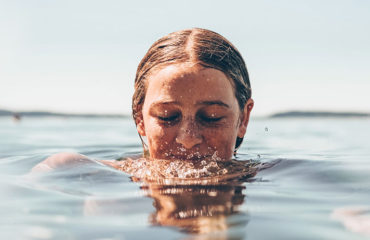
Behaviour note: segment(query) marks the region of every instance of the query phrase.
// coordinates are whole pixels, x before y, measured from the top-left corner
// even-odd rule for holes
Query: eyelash
[[[178,116],[179,115],[175,115],[167,117],[157,116],[158,119],[162,121],[169,122],[177,120]]]
[[[222,119],[224,118],[222,117],[212,117],[202,116],[197,117],[202,121],[208,123],[215,123],[221,120]]]
[[[207,124],[212,125],[219,124],[217,123],[225,117],[209,117],[205,115],[198,115],[197,118],[198,119],[204,124],[207,125]],[[169,125],[174,124],[178,122],[180,116],[177,114],[167,117],[157,116],[158,119],[162,122]]]

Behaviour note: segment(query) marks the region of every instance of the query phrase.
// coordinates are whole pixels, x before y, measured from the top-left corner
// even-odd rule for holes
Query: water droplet
[[[216,197],[218,193],[217,191],[210,191],[209,193],[208,191],[208,195],[212,197]]]

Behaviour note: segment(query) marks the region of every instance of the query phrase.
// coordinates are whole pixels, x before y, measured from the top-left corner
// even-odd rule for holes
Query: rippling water
[[[370,119],[252,119],[243,145],[236,159],[272,165],[253,176],[218,182],[195,182],[180,184],[175,182],[159,183],[135,181],[128,174],[98,163],[42,174],[28,174],[31,168],[52,154],[65,151],[82,153],[94,159],[115,159],[140,153],[142,149],[132,119],[98,119],[24,118],[19,123],[6,118],[0,118],[0,239],[366,239],[370,238]]]

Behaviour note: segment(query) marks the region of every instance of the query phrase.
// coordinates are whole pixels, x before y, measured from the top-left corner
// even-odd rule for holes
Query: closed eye
[[[161,116],[157,116],[158,119],[162,121],[169,122],[177,120],[177,118],[180,116],[178,115],[174,115],[170,116],[164,116],[166,117]]]
[[[199,116],[200,120],[207,123],[215,123],[223,119],[225,117],[215,117],[203,116]]]

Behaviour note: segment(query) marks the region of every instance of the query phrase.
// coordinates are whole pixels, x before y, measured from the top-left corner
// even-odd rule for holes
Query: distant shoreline
[[[271,118],[319,118],[317,117],[324,118],[343,118],[364,117],[370,117],[370,113],[352,112],[339,112],[319,111],[288,111],[286,112],[282,112],[273,114],[268,117]]]
[[[63,113],[43,111],[12,111],[0,109],[0,117],[11,117],[15,118],[30,117],[52,117],[75,118],[127,118],[131,117],[130,115],[120,114],[81,114]],[[279,112],[262,118],[348,118],[359,117],[363,118],[370,117],[370,113],[356,112],[341,112],[319,111],[287,111],[283,112]]]
[[[29,117],[59,117],[70,118],[74,118],[78,117],[78,118],[82,117],[87,118],[125,118],[130,117],[129,115],[117,114],[80,114],[62,113],[43,111],[19,111],[0,110],[0,117],[12,117],[16,118]]]

